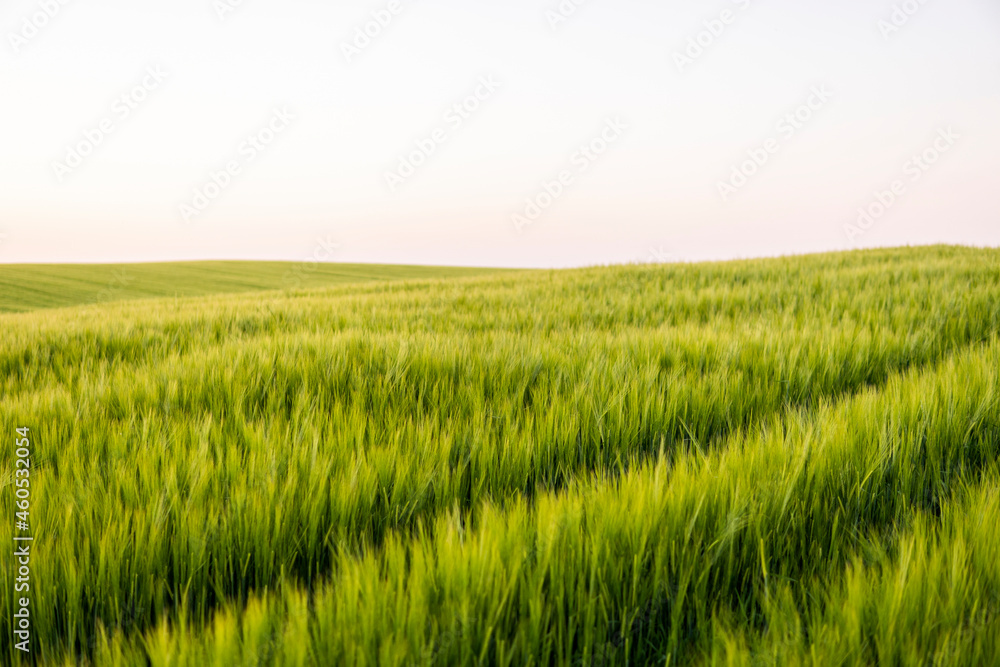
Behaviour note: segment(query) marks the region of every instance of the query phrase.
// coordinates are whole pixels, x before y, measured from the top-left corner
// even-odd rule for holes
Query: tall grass
[[[807,606],[860,571],[874,587],[892,564],[900,531],[934,531],[956,487],[974,489],[996,454],[995,335],[1000,324],[1000,253],[952,247],[673,267],[627,267],[331,288],[321,291],[137,302],[0,317],[0,422],[35,428],[36,632],[42,659],[155,664],[416,664],[637,664],[652,660],[755,659],[767,653],[806,661],[813,650],[841,656],[843,645],[818,641],[814,632],[771,646],[777,617],[825,627],[833,602]],[[894,656],[914,656],[887,638]],[[991,596],[989,581],[976,585],[984,600]],[[4,567],[0,586],[11,585],[11,569]]]
[[[575,482],[563,491],[500,507],[488,502],[472,527],[456,511],[441,517],[413,536],[392,535],[380,550],[345,560],[331,581],[312,593],[293,588],[254,599],[247,608],[229,607],[203,632],[182,623],[163,623],[143,640],[155,664],[237,664],[264,651],[267,662],[342,664],[458,664],[681,663],[723,655],[728,659],[764,655],[827,664],[821,656],[863,663],[918,664],[955,655],[974,665],[997,642],[987,634],[998,623],[1000,592],[989,513],[995,509],[1000,420],[1000,340],[982,350],[967,351],[931,370],[895,378],[884,388],[765,424],[706,456],[661,460],[616,478],[597,476]],[[110,641],[108,651],[126,654],[137,645]],[[969,514],[967,497],[980,506]],[[814,626],[804,632],[800,615]]]
[[[933,512],[918,512],[893,540],[872,541],[843,569],[799,587],[783,584],[774,591],[766,607],[768,626],[766,632],[751,632],[733,616],[714,625],[715,642],[704,657],[706,663],[727,664],[767,663],[777,665],[818,664],[995,665],[1000,653],[1000,545],[996,533],[996,519],[1000,514],[1000,471],[994,462],[978,481],[957,486],[954,500],[941,506],[940,516]],[[804,597],[808,604],[795,604]]]

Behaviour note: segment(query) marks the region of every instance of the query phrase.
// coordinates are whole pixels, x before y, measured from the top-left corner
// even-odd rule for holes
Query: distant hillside
[[[355,264],[275,262],[210,261],[166,263],[90,265],[86,264],[0,265],[0,312],[23,312],[42,309],[143,298],[187,296],[272,290],[320,288],[334,285],[373,281],[462,277],[492,274],[503,270],[470,268]]]

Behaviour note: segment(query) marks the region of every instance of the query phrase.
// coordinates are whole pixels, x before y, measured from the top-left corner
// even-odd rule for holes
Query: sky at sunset
[[[993,0],[689,1],[613,0],[390,0],[334,3],[315,0],[177,0],[163,4],[119,0],[15,0],[0,8],[0,263],[209,259],[305,259],[335,245],[330,260],[347,262],[556,267],[640,261],[687,261],[928,243],[1000,246],[1000,4]]]

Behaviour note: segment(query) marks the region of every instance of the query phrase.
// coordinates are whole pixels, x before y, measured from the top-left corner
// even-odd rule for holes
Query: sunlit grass
[[[35,429],[33,598],[38,655],[54,661],[135,664],[644,664],[652,662],[911,662],[936,655],[973,665],[992,648],[987,631],[996,627],[997,580],[983,560],[968,564],[953,551],[968,530],[954,506],[988,506],[999,439],[1000,252],[954,248],[927,248],[690,266],[637,266],[333,287],[328,289],[129,302],[0,316],[0,413],[4,424]],[[907,543],[931,577],[963,576],[976,593],[948,596],[950,607],[918,612],[933,599],[899,578],[900,613],[882,605]],[[889,632],[878,619],[898,615],[900,630]],[[0,586],[11,586],[11,569],[3,568]]]

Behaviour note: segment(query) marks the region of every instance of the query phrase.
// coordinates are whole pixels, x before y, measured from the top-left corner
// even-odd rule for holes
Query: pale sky
[[[387,0],[329,3],[312,0],[61,0],[7,0],[0,10],[0,262],[132,261],[198,259],[307,259],[332,238],[340,245],[335,261],[469,265],[560,267],[638,261],[717,259],[892,245],[943,243],[1000,246],[1000,3],[996,0],[717,0],[713,2],[632,0]],[[876,214],[859,224],[859,207]],[[374,37],[354,42],[366,25]]]

